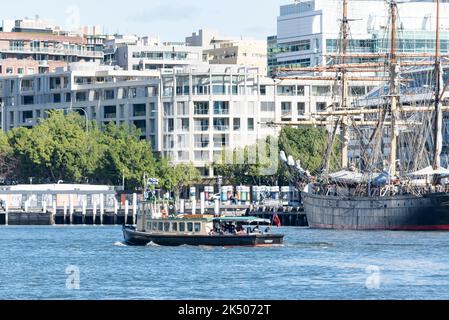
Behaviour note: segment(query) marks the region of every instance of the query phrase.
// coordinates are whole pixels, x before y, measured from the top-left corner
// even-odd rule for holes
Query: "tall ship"
[[[449,230],[449,170],[442,165],[443,137],[443,112],[449,111],[449,106],[443,106],[444,93],[448,86],[448,79],[443,70],[447,56],[440,53],[440,1],[435,1],[436,18],[435,53],[403,53],[399,51],[401,27],[398,9],[398,1],[388,1],[389,19],[387,34],[388,52],[359,54],[349,53],[349,35],[348,0],[342,0],[343,6],[340,45],[333,64],[322,67],[281,70],[287,72],[305,73],[316,72],[329,73],[334,71],[338,90],[338,100],[329,110],[311,115],[329,129],[328,146],[320,172],[312,176],[305,174],[297,183],[304,191],[302,195],[305,212],[310,228],[361,230],[411,230],[416,231]],[[350,104],[348,100],[348,84],[356,73],[365,73],[367,78],[378,79],[379,85],[365,100]],[[330,169],[330,160],[335,144],[341,141],[341,170],[334,172]],[[348,152],[350,143],[358,145],[359,157],[356,163],[348,161]]]

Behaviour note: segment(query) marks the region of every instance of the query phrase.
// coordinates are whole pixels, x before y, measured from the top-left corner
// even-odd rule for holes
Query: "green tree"
[[[191,163],[186,163],[175,165],[170,163],[169,159],[163,158],[158,162],[158,171],[157,175],[160,180],[160,187],[167,191],[173,192],[176,200],[179,200],[183,188],[190,186],[201,181],[201,176],[199,170]]]
[[[144,172],[149,176],[154,176],[156,173],[156,164],[150,144],[144,140],[140,140],[140,131],[134,125],[130,128],[123,126],[117,127],[113,122],[107,125],[101,138],[101,143],[103,146],[104,153],[99,171],[99,176],[101,176],[105,183],[114,184],[118,184],[124,176],[126,184],[128,190],[143,188],[144,184],[143,178]]]
[[[229,184],[236,185],[249,185],[275,184],[278,179],[277,168],[271,169],[272,165],[276,165],[276,161],[272,161],[274,156],[277,161],[278,156],[277,154],[278,150],[271,150],[270,146],[278,141],[273,137],[269,137],[265,140],[260,140],[256,145],[248,146],[244,148],[239,148],[232,150],[223,150],[220,158],[215,161],[213,166],[216,174],[224,177]],[[276,152],[276,154],[270,154],[270,152]]]
[[[48,118],[41,121],[38,125],[31,129],[27,129],[21,128],[12,130],[9,135],[9,139],[14,149],[14,153],[18,158],[21,164],[21,178],[23,180],[30,176],[37,177],[44,181],[55,181],[62,180],[66,182],[76,183],[85,182],[90,178],[92,178],[97,168],[98,161],[101,156],[101,150],[96,139],[92,139],[91,137],[98,134],[95,129],[88,133],[85,131],[83,119],[76,113],[72,113],[67,116],[61,111],[50,111]]]
[[[14,173],[18,167],[17,168],[18,163],[16,158],[15,158],[13,153],[13,149],[10,144],[7,136],[2,129],[0,132],[0,179],[8,179],[13,177]]]
[[[296,160],[300,160],[302,168],[309,171],[313,174],[316,174],[322,168],[328,140],[328,131],[323,128],[318,128],[311,126],[302,126],[297,128],[291,127],[286,127],[282,129],[279,139],[279,149],[292,156]],[[339,167],[339,142],[336,142],[332,153],[331,162],[331,170],[337,170]]]

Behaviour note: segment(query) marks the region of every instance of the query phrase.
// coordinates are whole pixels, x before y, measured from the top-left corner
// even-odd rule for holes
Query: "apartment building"
[[[6,131],[19,126],[30,127],[36,124],[39,118],[45,118],[49,109],[75,110],[90,120],[96,120],[101,126],[110,122],[135,126],[142,130],[142,139],[147,139],[155,151],[169,157],[174,163],[193,162],[205,176],[214,175],[211,166],[216,157],[225,149],[233,149],[255,144],[259,139],[278,134],[280,127],[269,126],[268,122],[287,123],[293,121],[307,121],[311,112],[325,111],[333,102],[332,81],[273,80],[260,73],[259,69],[232,65],[202,65],[154,71],[119,70],[110,66],[99,66],[92,63],[71,64],[67,70],[59,69],[53,73],[28,75],[7,76],[0,78],[0,97],[2,126]],[[372,84],[360,83],[351,86],[351,97],[356,98],[371,90]]]
[[[277,35],[268,37],[269,72],[278,67],[299,67],[320,65],[333,62],[326,54],[338,52],[340,27],[343,11],[343,0],[304,0],[280,7],[280,14],[277,19]],[[348,16],[350,20],[350,37],[348,50],[351,52],[366,53],[388,52],[389,11],[387,2],[383,0],[353,0],[348,2]],[[400,44],[397,49],[405,53],[412,53],[435,52],[435,37],[436,19],[435,0],[425,0],[415,1],[398,2],[399,16],[398,20]],[[449,54],[449,16],[443,13],[449,12],[449,3],[441,1],[441,51]]]
[[[2,33],[0,31],[0,76],[9,75],[31,75],[37,73],[42,73],[53,72],[59,68],[66,67],[70,63],[83,61],[100,63],[104,60],[103,45],[104,37],[100,35],[86,35],[64,32],[58,27],[46,22],[30,20],[19,20],[15,21],[3,21]]]
[[[201,29],[185,39],[186,44],[190,46],[203,47],[203,60],[210,64],[216,64],[235,65],[259,68],[261,74],[267,75],[267,43],[263,40],[259,40],[228,37],[219,36],[216,31],[207,29]]]
[[[167,68],[181,67],[201,63],[203,59],[202,47],[187,46],[183,43],[177,43],[161,42],[158,38],[148,37],[139,38],[130,36],[126,37],[122,36],[114,36],[106,42],[106,46],[105,51],[106,55],[105,60],[106,64],[119,66],[125,70],[138,70],[143,71],[148,70],[169,69]]]

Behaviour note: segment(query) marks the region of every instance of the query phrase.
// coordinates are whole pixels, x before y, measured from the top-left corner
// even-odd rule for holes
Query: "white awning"
[[[333,173],[329,175],[330,178],[335,181],[343,183],[360,183],[364,181],[364,175],[361,173],[354,172],[348,171],[342,171],[334,173]]]
[[[434,170],[432,166],[430,166],[428,167],[423,169],[409,174],[409,176],[422,176],[441,175],[449,175],[449,169],[444,168],[440,168],[436,170]]]

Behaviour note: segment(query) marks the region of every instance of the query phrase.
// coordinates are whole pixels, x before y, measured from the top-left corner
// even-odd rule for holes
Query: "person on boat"
[[[245,229],[244,230],[243,226],[238,226],[236,230],[236,235],[242,235],[246,234]]]

